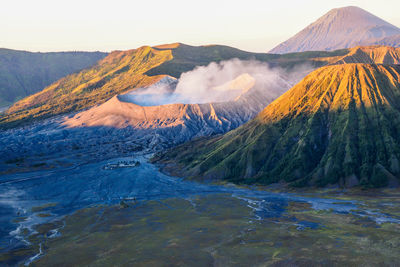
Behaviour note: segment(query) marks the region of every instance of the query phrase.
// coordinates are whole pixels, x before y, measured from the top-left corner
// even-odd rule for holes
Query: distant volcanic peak
[[[384,26],[391,27],[397,29],[395,26],[387,22],[365,10],[356,6],[350,6],[346,7],[338,8],[333,9],[316,21],[315,23],[319,22],[326,23],[335,23],[337,20],[339,23],[348,22],[354,22],[358,24],[344,25],[350,28],[357,28],[359,23],[363,23],[364,26],[376,27],[377,26]],[[310,26],[314,24],[313,22]]]
[[[348,108],[350,101],[360,107],[370,107],[378,105],[393,105],[397,106],[400,101],[400,66],[396,65],[350,64],[342,64],[323,67],[309,74],[299,83],[268,106],[259,114],[258,119],[264,123],[268,123],[274,121],[278,121],[287,116],[291,117],[296,116],[302,113],[307,114],[311,114],[320,111],[325,112]]]
[[[313,23],[308,26],[293,37],[271,50],[270,53],[284,53],[308,51],[331,50],[352,47],[365,44],[372,44],[370,40],[374,40],[394,35],[400,34],[400,29],[362,9],[357,7],[345,7],[343,8],[333,9]]]

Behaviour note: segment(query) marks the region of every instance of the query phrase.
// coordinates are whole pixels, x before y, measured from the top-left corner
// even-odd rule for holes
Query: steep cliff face
[[[236,182],[247,182],[270,183],[281,181],[299,186],[312,185],[325,186],[331,184],[337,184],[348,187],[360,184],[375,187],[390,185],[398,185],[400,173],[399,163],[400,155],[400,104],[400,67],[395,65],[343,64],[323,67],[306,76],[302,81],[269,105],[254,120],[223,136],[194,142],[181,146],[160,157],[165,163],[172,162],[182,168],[183,172],[186,176],[225,179]]]
[[[274,48],[269,52],[278,54],[308,51],[318,51],[333,50],[353,47],[355,46],[377,44],[378,39],[383,39],[387,37],[400,34],[400,29],[389,23],[358,7],[350,6],[348,7],[333,9],[313,23],[308,26],[293,37]]]

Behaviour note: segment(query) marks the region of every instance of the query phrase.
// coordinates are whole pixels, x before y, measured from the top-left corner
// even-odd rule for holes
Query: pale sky
[[[186,0],[142,0],[138,1],[114,0],[110,1],[96,0],[1,0],[0,19],[0,47],[33,51],[69,51],[74,50],[99,51],[125,50],[139,47],[143,45],[155,45],[167,43],[180,42],[192,45],[221,44],[235,47],[244,50],[258,52],[266,52],[281,42],[284,41],[333,8],[354,5],[358,6],[399,27],[400,27],[400,0],[361,0],[355,1],[327,0],[306,0],[302,1],[268,0],[200,0],[194,1]]]

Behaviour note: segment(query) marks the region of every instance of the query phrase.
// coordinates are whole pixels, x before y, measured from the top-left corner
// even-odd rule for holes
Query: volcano
[[[393,25],[358,7],[352,6],[333,9],[313,23],[308,26],[291,38],[271,50],[270,53],[282,54],[287,53],[308,51],[333,50],[353,47],[361,45],[384,44],[392,44],[394,40],[398,40],[398,38],[392,39],[384,39],[388,37],[400,34],[400,29]]]
[[[159,134],[170,143],[178,144],[196,137],[207,136],[214,134],[223,133],[236,128],[253,118],[267,105],[292,86],[282,77],[267,85],[263,83],[259,84],[251,75],[244,73],[236,78],[221,85],[210,89],[211,103],[197,103],[173,102],[180,99],[173,96],[177,80],[168,76],[161,80],[150,88],[136,89],[124,94],[115,96],[103,104],[79,113],[71,118],[67,117],[63,124],[68,127],[80,128],[97,127],[130,128],[137,132],[138,136]],[[163,94],[158,93],[162,88]],[[146,94],[150,91],[155,94]]]

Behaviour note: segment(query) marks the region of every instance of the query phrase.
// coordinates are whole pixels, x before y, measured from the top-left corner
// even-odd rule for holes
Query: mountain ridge
[[[22,98],[39,91],[62,77],[88,67],[94,64],[99,60],[105,57],[108,53],[96,52],[33,52],[4,48],[0,48],[0,106],[9,105]]]
[[[231,47],[214,45],[195,47],[177,43],[155,47],[144,46],[140,48],[124,51],[114,51],[94,66],[60,79],[43,90],[16,103],[4,114],[0,116],[0,128],[6,128],[15,127],[33,121],[71,112],[75,112],[101,104],[110,99],[115,95],[123,93],[136,88],[146,87],[158,81],[167,75],[177,78],[182,73],[192,70],[197,66],[203,66],[213,62],[218,62],[235,58],[243,60],[256,60],[269,63],[273,67],[289,68],[306,63],[317,66],[327,64],[319,60],[314,60],[315,57],[326,57],[345,54],[348,50],[343,50],[331,52],[314,52],[302,54],[279,55],[246,52]]]
[[[400,65],[358,64],[327,65],[306,76],[303,80],[270,104],[253,120],[235,130],[221,136],[197,141],[182,145],[159,156],[154,159],[167,165],[166,169],[187,177],[205,179],[223,179],[238,183],[257,183],[266,184],[282,182],[295,186],[321,186],[338,185],[342,187],[349,187],[360,185],[368,187],[399,186],[399,163],[400,153],[398,149],[400,142],[398,135],[400,126]]]
[[[378,64],[400,64],[400,49],[388,46],[363,46],[365,47],[357,46],[359,47],[352,48],[347,55],[343,56],[336,57],[330,64],[338,64],[355,63]]]
[[[172,58],[170,51],[157,51],[153,50],[149,47],[142,47],[134,50],[120,51],[112,52],[94,66],[81,71],[67,76],[57,81],[43,90],[16,103],[8,109],[3,119],[13,122],[20,120],[25,121],[37,117],[48,117],[88,107],[105,101],[110,93],[118,93],[128,89],[132,89],[136,87],[145,86],[161,79],[164,76],[156,76],[150,77],[143,74],[151,67]]]

